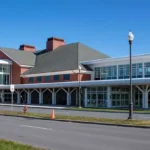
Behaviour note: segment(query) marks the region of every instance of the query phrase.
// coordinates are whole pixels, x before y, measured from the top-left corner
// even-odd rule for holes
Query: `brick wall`
[[[20,66],[16,63],[10,58],[1,51],[0,52],[0,59],[7,59],[12,61],[11,70],[10,79],[11,79],[10,83],[15,84],[20,84]]]
[[[65,45],[65,41],[62,39],[51,37],[53,38],[48,38],[46,45],[46,47],[47,51],[51,51],[59,47],[60,46]]]
[[[58,81],[54,80],[54,76],[50,76],[50,80],[49,81],[45,81],[44,75],[42,78],[42,81],[40,82],[37,81],[35,76],[34,78],[34,82],[31,82],[34,83],[44,83],[59,82],[63,82],[74,81],[78,81],[79,75],[77,74],[70,74],[70,80],[65,80],[63,79],[63,75],[59,75],[59,80]],[[80,80],[82,81],[91,80],[91,75],[89,74],[80,74]],[[32,83],[28,81],[30,80],[27,80],[30,78],[23,78],[22,81],[22,83],[26,84],[30,83],[30,84]]]
[[[22,67],[20,73],[22,74],[28,70],[30,69],[28,68]]]

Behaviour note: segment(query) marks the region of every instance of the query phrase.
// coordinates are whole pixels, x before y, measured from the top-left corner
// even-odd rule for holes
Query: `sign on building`
[[[15,91],[15,88],[13,84],[11,84],[10,87],[10,91],[13,92]]]

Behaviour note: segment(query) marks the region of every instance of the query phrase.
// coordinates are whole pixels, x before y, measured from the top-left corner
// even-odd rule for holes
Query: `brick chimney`
[[[57,38],[53,37],[49,38],[48,37],[46,44],[46,50],[48,51],[52,51],[60,46],[65,45],[65,43],[64,39]]]
[[[19,51],[20,50],[31,52],[35,52],[36,51],[35,47],[30,45],[27,45],[23,44],[25,45],[20,45]]]

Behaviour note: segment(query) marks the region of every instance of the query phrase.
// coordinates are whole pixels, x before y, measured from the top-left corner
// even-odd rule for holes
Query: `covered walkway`
[[[14,102],[14,103],[23,104],[30,104],[53,105],[76,106],[78,106],[79,102],[79,83],[80,82],[77,81],[73,82],[59,82],[55,83],[25,84],[21,84],[15,85],[15,90],[13,98]],[[81,84],[81,102],[82,106],[89,107],[102,107],[106,108],[121,107],[128,107],[129,101],[129,79],[123,79],[119,80],[101,80],[81,81],[80,86]],[[150,106],[150,79],[146,79],[142,78],[144,79],[134,79],[132,80],[133,86],[133,98],[134,106],[140,108],[149,108]],[[11,101],[10,85],[3,85],[1,86],[0,87],[0,92],[1,94],[0,99],[2,103],[10,103]]]

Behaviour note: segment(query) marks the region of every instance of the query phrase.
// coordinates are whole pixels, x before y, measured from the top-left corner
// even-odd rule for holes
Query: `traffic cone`
[[[52,110],[51,119],[55,119],[55,114],[54,109]]]

